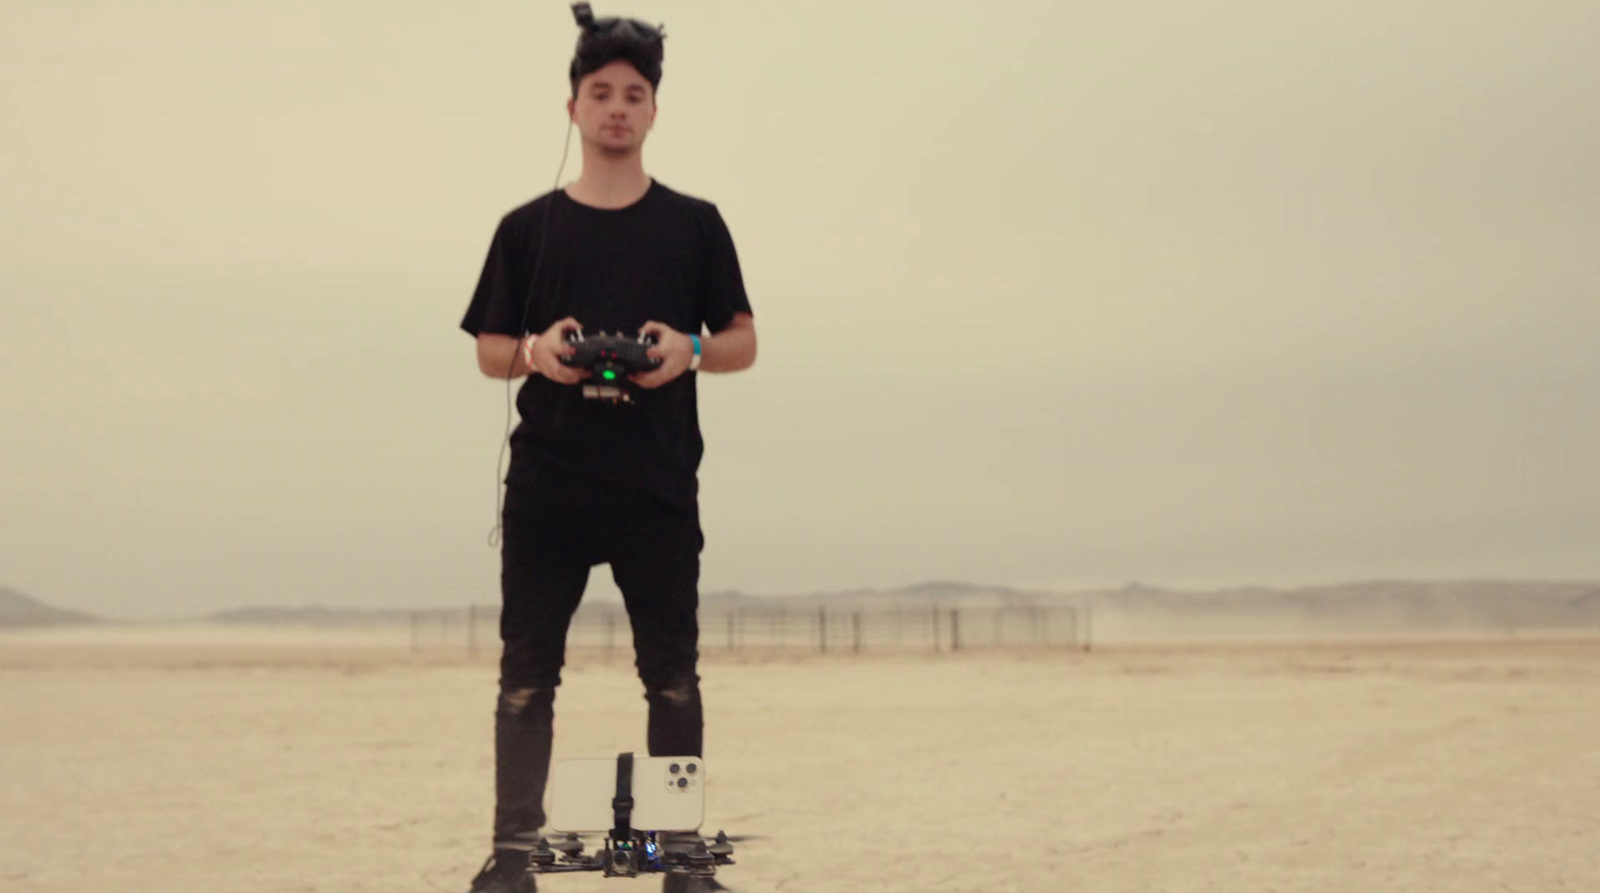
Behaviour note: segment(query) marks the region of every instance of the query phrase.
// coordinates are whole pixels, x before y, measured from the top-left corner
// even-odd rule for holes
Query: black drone
[[[663,873],[666,877],[664,891],[688,889],[692,879],[711,879],[720,865],[732,865],[733,839],[721,830],[709,842],[698,833],[645,831],[632,827],[633,812],[636,802],[634,795],[634,753],[624,752],[618,755],[615,786],[611,798],[612,828],[606,832],[603,844],[593,854],[585,854],[583,835],[569,831],[553,843],[541,836],[529,853],[530,873],[549,873],[583,871],[600,871],[607,877],[635,877],[648,873]],[[715,882],[707,880],[701,884],[701,888],[725,889]]]
[[[578,833],[568,833],[554,842],[541,837],[530,854],[530,871],[537,873],[600,871],[607,877],[636,877],[642,874],[661,873],[689,878],[711,878],[718,866],[735,864],[732,858],[734,838],[721,831],[709,841],[697,834],[663,834],[621,827],[608,833],[602,845],[592,853],[585,853],[585,842]]]

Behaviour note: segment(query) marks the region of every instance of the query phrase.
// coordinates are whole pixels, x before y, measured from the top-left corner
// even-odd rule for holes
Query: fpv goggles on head
[[[660,44],[665,37],[664,26],[653,26],[639,19],[612,16],[596,19],[589,2],[572,3],[575,20],[584,31],[579,43],[598,37],[611,37],[637,40],[646,43]]]
[[[639,19],[619,17],[596,18],[588,1],[571,4],[574,16],[581,30],[568,76],[574,88],[582,77],[616,60],[624,60],[633,65],[654,89],[659,87],[664,50],[664,26],[653,26]]]

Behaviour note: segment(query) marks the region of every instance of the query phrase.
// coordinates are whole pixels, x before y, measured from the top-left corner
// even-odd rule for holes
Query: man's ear
[[[569,97],[566,103],[567,110],[569,114],[569,120],[575,121],[575,97]]]

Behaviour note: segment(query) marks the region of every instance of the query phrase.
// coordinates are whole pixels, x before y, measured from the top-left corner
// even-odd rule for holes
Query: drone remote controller
[[[596,336],[585,336],[580,329],[566,332],[564,341],[575,348],[573,355],[560,357],[563,365],[589,371],[592,377],[583,383],[584,398],[617,403],[634,403],[633,394],[628,376],[654,370],[663,362],[648,355],[649,349],[658,343],[654,335],[641,335],[636,338],[602,332]]]

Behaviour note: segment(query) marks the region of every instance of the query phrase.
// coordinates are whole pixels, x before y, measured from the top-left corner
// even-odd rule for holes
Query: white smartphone
[[[634,801],[629,821],[629,827],[641,831],[697,831],[703,822],[706,773],[704,761],[698,756],[655,757],[635,756],[633,760],[631,795]],[[551,769],[549,823],[553,830],[563,832],[598,832],[611,830],[616,823],[612,803],[616,793],[617,759],[579,759],[558,761]]]

